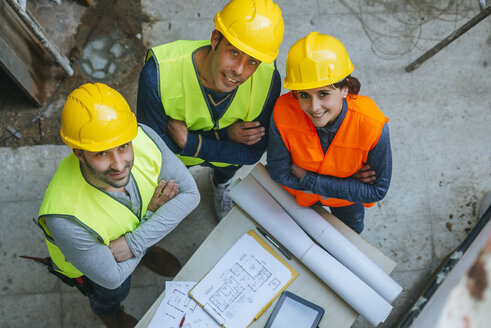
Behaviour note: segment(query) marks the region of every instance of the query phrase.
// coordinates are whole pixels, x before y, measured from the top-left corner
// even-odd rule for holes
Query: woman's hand
[[[292,163],[292,167],[291,171],[294,176],[296,176],[300,181],[303,177],[307,172],[308,171],[300,167],[294,163]]]
[[[166,180],[161,180],[156,188],[151,200],[147,207],[147,210],[154,212],[158,210],[161,206],[173,198],[179,193],[178,184],[174,180],[170,180],[166,185]]]
[[[371,169],[369,165],[365,164],[359,171],[352,175],[352,178],[358,179],[360,181],[366,184],[373,184],[373,183],[376,179],[375,171]]]

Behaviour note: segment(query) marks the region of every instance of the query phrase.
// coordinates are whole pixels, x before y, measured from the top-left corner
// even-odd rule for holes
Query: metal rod
[[[479,0],[480,9],[482,10],[486,8],[487,6],[486,2],[488,1],[484,0]]]
[[[25,11],[26,9],[26,0],[17,0],[17,1],[22,9],[23,10]]]
[[[20,17],[26,25],[27,25],[47,51],[52,55],[57,63],[63,68],[67,75],[73,76],[73,70],[68,59],[63,55],[59,51],[44,34],[37,22],[32,18],[30,16],[26,10],[23,10],[21,6],[14,0],[7,0],[7,1],[13,9]]]
[[[405,68],[405,72],[411,72],[420,66],[424,62],[433,56],[446,46],[459,37],[464,33],[484,19],[491,14],[491,5],[483,10],[458,29],[456,30],[429,50],[407,66]]]

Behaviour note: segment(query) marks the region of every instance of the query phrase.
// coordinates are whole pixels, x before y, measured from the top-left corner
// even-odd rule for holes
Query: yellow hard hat
[[[214,20],[216,29],[221,32],[230,43],[245,53],[263,62],[270,63],[274,61],[278,54],[280,45],[282,41],[284,32],[284,22],[282,16],[281,10],[278,5],[271,0],[231,0],[221,11],[217,13]]]
[[[115,90],[102,83],[97,83],[93,84],[87,83],[74,90],[69,96],[63,108],[60,133],[65,144],[72,148],[80,149],[95,152],[103,151],[127,143],[136,137],[138,128],[136,118],[123,96]]]
[[[290,49],[287,55],[286,66],[286,76],[283,84],[286,89],[293,90],[300,90],[311,89],[329,85],[336,83],[342,80],[353,72],[354,66],[351,62],[346,49],[340,41],[332,36],[321,34],[317,32],[311,32],[305,37],[297,41]]]

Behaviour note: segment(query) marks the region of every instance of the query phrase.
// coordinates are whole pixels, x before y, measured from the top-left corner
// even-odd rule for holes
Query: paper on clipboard
[[[188,294],[221,325],[227,328],[237,328],[246,327],[259,316],[286,287],[298,276],[297,272],[274,252],[252,229],[248,234],[243,235],[227,252],[214,267]]]
[[[189,291],[197,282],[170,281],[166,281],[165,286],[165,296],[150,323],[148,328],[178,328],[183,318],[185,315],[185,321],[183,327],[188,328],[218,328],[220,327],[204,310],[199,307],[195,301],[188,296]]]

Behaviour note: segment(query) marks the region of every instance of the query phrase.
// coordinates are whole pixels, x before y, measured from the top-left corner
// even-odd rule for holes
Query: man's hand
[[[373,183],[376,179],[375,171],[371,169],[369,165],[365,164],[360,170],[351,176],[353,178],[357,179],[362,182],[366,184],[373,184]]]
[[[146,209],[154,212],[158,210],[161,206],[173,198],[179,193],[178,184],[174,180],[170,180],[166,185],[166,180],[161,180],[155,190],[151,200]]]
[[[118,238],[110,242],[108,247],[111,251],[114,258],[117,262],[122,262],[127,260],[134,256],[134,255],[130,249],[124,235],[123,235]]]
[[[300,167],[294,163],[292,163],[292,167],[291,171],[293,175],[295,175],[300,181],[303,177],[307,172],[308,171]]]
[[[238,121],[227,127],[227,130],[230,140],[247,145],[252,145],[260,141],[265,134],[265,128],[261,126],[259,122],[255,121],[249,122]]]
[[[187,127],[184,121],[176,120],[168,116],[168,122],[167,129],[168,133],[174,142],[182,149],[185,147],[187,141],[188,131]]]

